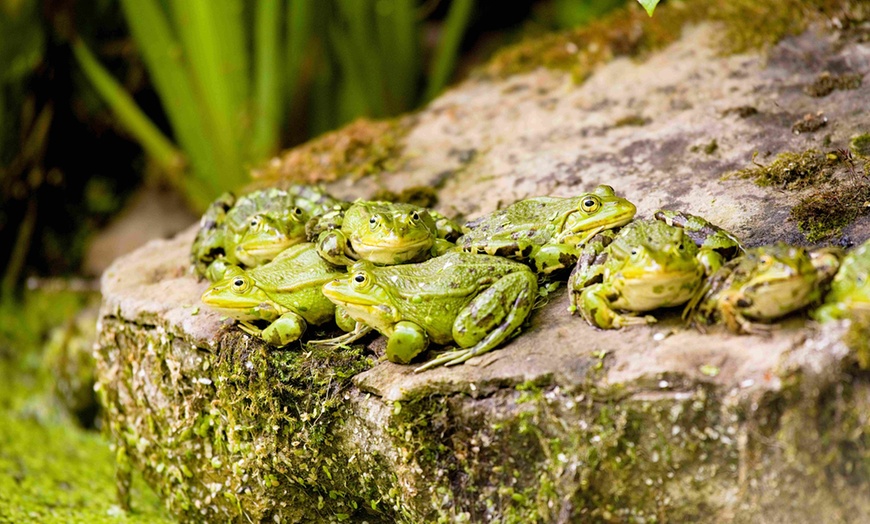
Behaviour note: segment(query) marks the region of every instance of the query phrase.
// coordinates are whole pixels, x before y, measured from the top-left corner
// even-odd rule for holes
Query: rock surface
[[[870,520],[870,384],[844,341],[868,336],[845,324],[816,327],[801,316],[790,318],[771,337],[735,336],[716,328],[706,335],[682,327],[677,311],[662,314],[658,325],[602,332],[567,314],[564,289],[551,295],[522,334],[506,346],[458,367],[414,374],[409,367],[374,361],[371,350],[269,350],[197,303],[206,286],[187,271],[191,230],[169,241],[156,241],[119,260],[104,274],[98,362],[98,386],[122,466],[139,468],[182,519],[207,521],[510,522],[858,522]],[[640,217],[664,206],[703,215],[756,246],[775,241],[806,242],[789,215],[792,207],[814,188],[789,192],[723,174],[750,166],[755,150],[765,165],[779,152],[846,148],[852,136],[870,131],[870,82],[815,98],[802,89],[823,73],[870,72],[870,43],[839,41],[820,28],[781,42],[766,53],[719,57],[709,44],[717,26],[703,24],[686,30],[682,39],[641,63],[617,58],[578,86],[567,75],[543,69],[499,81],[469,80],[436,100],[418,115],[406,139],[402,170],[333,184],[334,193],[351,198],[418,185],[438,187],[442,212],[472,218],[524,197],[546,194],[569,196],[606,182],[638,205]],[[829,241],[860,241],[870,236],[870,219],[864,214]],[[791,124],[819,111],[827,118],[825,128],[795,135]],[[384,342],[376,338],[369,346],[377,352]],[[836,177],[857,176],[841,169]]]

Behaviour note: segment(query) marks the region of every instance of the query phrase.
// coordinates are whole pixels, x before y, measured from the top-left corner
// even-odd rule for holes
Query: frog
[[[324,259],[337,266],[351,266],[358,260],[366,260],[378,265],[391,265],[423,261],[455,247],[450,240],[459,230],[459,226],[439,213],[411,204],[361,200],[354,203],[346,210],[336,210],[309,224],[308,229],[309,240],[316,238],[319,252]]]
[[[251,268],[269,261],[289,246],[306,241],[306,224],[313,216],[324,214],[342,206],[343,202],[331,197],[321,186],[291,185],[285,190],[274,188],[255,191],[236,199],[231,193],[225,193],[213,202],[202,218],[199,230],[192,246],[191,255],[196,273],[213,281],[221,280],[228,266],[235,265]]]
[[[569,278],[568,284],[570,304],[569,311],[578,312],[590,324],[601,329],[614,329],[632,325],[654,323],[657,319],[651,315],[636,315],[662,307],[674,307],[690,301],[700,287],[706,274],[705,258],[711,257],[709,248],[699,248],[690,237],[686,229],[674,226],[653,218],[633,221],[616,232],[610,230],[602,232],[591,239],[584,248]]]
[[[240,328],[247,333],[277,347],[283,347],[301,338],[309,324],[320,325],[334,319],[346,332],[353,328],[345,317],[337,313],[334,304],[324,296],[321,289],[324,284],[340,276],[344,273],[320,258],[313,243],[300,243],[286,249],[268,263],[246,270],[236,266],[229,266],[223,279],[212,284],[203,294],[201,299],[204,304],[214,310],[236,319]],[[262,329],[254,325],[254,321],[264,321],[270,324]]]
[[[739,239],[732,233],[708,221],[702,217],[679,211],[660,209],[654,213],[654,218],[664,222],[669,225],[682,228],[701,251],[700,256],[707,275],[713,274],[726,261],[731,259],[745,251]]]
[[[823,305],[813,311],[812,315],[814,319],[821,323],[853,317],[853,313],[859,312],[870,315],[870,240],[866,240],[863,244],[849,252],[842,261],[840,267],[832,281],[830,291],[825,297]]]
[[[431,342],[441,345],[456,344],[459,349],[449,351],[414,370],[419,372],[439,366],[454,366],[494,349],[518,332],[535,305],[538,287],[536,275],[524,264],[499,257],[453,250],[422,263],[388,266],[379,266],[364,260],[353,263],[346,276],[335,279],[323,286],[323,294],[358,322],[373,328],[388,338],[385,358],[394,363],[407,364],[424,351]]]
[[[626,225],[636,214],[636,206],[624,198],[617,196],[610,185],[600,185],[592,191],[573,197],[563,197],[541,196],[520,200],[504,208],[482,216],[465,224],[463,228],[464,234],[456,242],[459,249],[468,252],[495,255],[529,263],[537,273],[547,275],[572,266],[575,262],[583,245],[598,232]]]
[[[739,334],[767,334],[775,327],[771,322],[820,301],[826,288],[837,271],[843,253],[837,248],[823,248],[813,250],[780,242],[749,249],[742,255],[726,263],[706,281],[695,304],[687,308],[691,321],[703,332],[706,326],[721,321],[733,332]]]

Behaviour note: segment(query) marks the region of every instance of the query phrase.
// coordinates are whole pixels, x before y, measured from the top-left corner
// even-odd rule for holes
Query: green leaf
[[[651,18],[655,9],[660,0],[638,0],[638,1],[646,11]]]
[[[113,109],[124,127],[138,140],[149,155],[153,158],[170,174],[178,174],[182,168],[184,161],[182,153],[167,139],[136,104],[125,89],[121,86],[99,62],[82,40],[78,39],[72,45],[74,55],[87,78],[109,106]]]
[[[430,70],[430,76],[425,95],[425,100],[430,100],[442,90],[447,83],[453,71],[457,53],[474,5],[473,0],[454,0],[451,5],[438,42]]]
[[[158,0],[120,0],[128,24],[160,97],[178,141],[188,156],[192,168],[191,173],[198,180],[194,183],[198,187],[192,197],[203,210],[217,193],[228,188],[228,184],[223,184],[218,177],[220,172],[213,152],[213,146],[204,130],[207,126],[191,81],[186,58],[173,33],[166,15]]]
[[[255,5],[254,53],[255,67],[254,105],[251,116],[254,123],[254,129],[249,158],[257,161],[275,153],[278,141],[278,133],[282,115],[280,94],[279,69],[281,63],[279,52],[279,32],[281,20],[279,0],[259,0]]]

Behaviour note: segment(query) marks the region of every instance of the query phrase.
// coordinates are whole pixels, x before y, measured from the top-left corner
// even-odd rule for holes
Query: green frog
[[[636,206],[624,198],[616,196],[613,187],[601,184],[594,191],[570,198],[548,197],[538,197],[521,200],[505,208],[488,214],[465,224],[463,230],[465,234],[457,240],[457,246],[463,251],[501,256],[530,263],[537,273],[547,274],[573,265],[583,245],[596,234],[604,230],[621,226],[629,222],[636,214]]]
[[[721,267],[722,263],[733,258],[745,250],[736,236],[724,229],[713,224],[701,217],[683,212],[668,210],[658,210],[654,215],[655,219],[665,222],[669,225],[682,228],[701,251],[700,254],[702,262],[708,275],[712,274]]]
[[[255,191],[237,199],[231,193],[226,193],[215,200],[204,215],[192,247],[191,256],[197,273],[214,281],[221,279],[229,265],[240,265],[251,268],[270,261],[279,253],[288,247],[306,240],[306,223],[313,216],[341,207],[343,203],[327,194],[324,189],[318,186],[293,185],[286,190],[270,189]]]
[[[824,322],[851,317],[853,312],[860,312],[870,313],[870,239],[858,247],[852,250],[843,260],[838,271],[831,284],[831,289],[826,297],[823,305],[814,311],[813,317],[820,322]]]
[[[379,267],[368,261],[359,261],[350,268],[347,276],[335,279],[323,287],[323,294],[358,322],[368,325],[388,337],[386,358],[392,362],[407,363],[426,349],[430,341],[442,345],[454,343],[463,349],[448,352],[415,370],[420,371],[441,365],[457,365],[495,348],[517,332],[533,308],[537,294],[537,277],[525,264],[493,256],[467,253],[455,250],[422,263]]]
[[[655,219],[633,221],[616,233],[607,230],[595,236],[584,248],[569,279],[570,311],[580,313],[591,325],[606,329],[618,328],[629,325],[656,322],[655,317],[648,315],[639,317],[634,314],[660,308],[680,305],[690,300],[702,284],[706,269],[706,259],[716,259],[709,248],[699,248],[689,236],[687,230]]]
[[[748,249],[743,255],[728,262],[709,278],[698,296],[697,305],[691,305],[687,309],[696,325],[702,330],[708,325],[721,320],[734,333],[764,334],[770,331],[772,321],[819,301],[838,268],[841,254],[836,248],[829,248],[810,251],[802,247],[792,246],[782,243]]]
[[[317,239],[318,251],[324,259],[337,266],[349,266],[358,260],[366,260],[378,265],[390,265],[422,261],[455,247],[449,239],[460,229],[448,219],[433,211],[410,204],[375,201],[356,201],[348,209],[334,211],[309,224],[308,233],[310,239]]]
[[[248,270],[244,270],[236,266],[229,267],[223,279],[211,285],[202,296],[202,302],[211,308],[238,320],[242,330],[275,346],[282,347],[300,338],[309,324],[319,325],[335,319],[345,331],[351,331],[353,323],[348,324],[346,316],[337,315],[335,305],[323,295],[321,289],[324,284],[344,274],[321,259],[312,243],[301,243],[286,249],[270,262]],[[266,328],[261,329],[254,325],[254,321],[270,322]]]

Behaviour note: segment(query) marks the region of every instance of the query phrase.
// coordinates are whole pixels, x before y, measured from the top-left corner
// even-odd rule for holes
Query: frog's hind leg
[[[460,364],[474,357],[492,350],[506,340],[517,331],[533,309],[537,295],[537,278],[532,272],[522,271],[504,276],[469,303],[459,314],[453,323],[453,339],[463,349],[448,352],[414,370],[418,372],[442,365],[449,366]]]
[[[607,286],[603,284],[595,284],[583,289],[580,295],[577,309],[589,324],[604,329],[616,329],[627,326],[656,323],[656,318],[650,315],[638,316],[617,313],[611,306],[611,301],[608,297]]]
[[[306,321],[296,313],[288,312],[283,315],[262,330],[258,336],[267,343],[278,347],[282,347],[301,338],[307,327]]]
[[[743,333],[757,335],[770,335],[772,331],[779,327],[775,324],[764,324],[751,321],[742,314],[740,312],[735,303],[737,298],[729,296],[723,299],[720,304],[720,314],[727,327],[734,333],[739,334]]]

